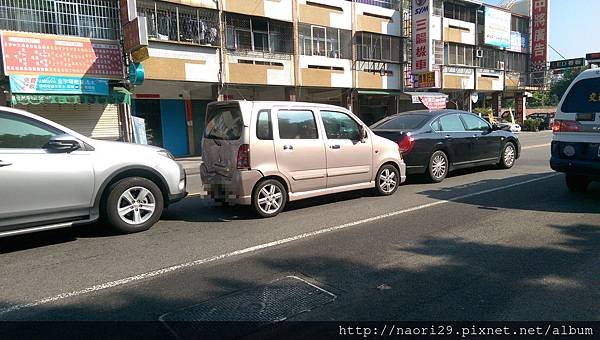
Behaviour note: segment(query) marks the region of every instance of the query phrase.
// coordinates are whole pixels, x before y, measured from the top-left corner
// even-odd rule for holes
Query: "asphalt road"
[[[180,309],[196,305],[213,306],[212,319],[240,318],[239,314],[217,312],[235,299],[240,306],[252,306],[253,292],[263,292],[262,303],[305,303],[311,310],[300,314],[293,308],[280,312],[285,319],[301,320],[600,320],[600,185],[596,182],[584,195],[567,192],[563,175],[554,173],[548,166],[550,133],[520,134],[524,154],[513,169],[502,170],[486,167],[454,174],[440,184],[429,184],[413,177],[391,197],[377,197],[366,191],[330,196],[293,203],[277,218],[256,220],[248,209],[241,207],[223,207],[201,197],[190,197],[168,209],[160,222],[147,232],[131,235],[114,235],[99,225],[0,239],[0,320],[156,320],[162,315],[181,317]],[[307,282],[324,290],[325,301],[311,301]],[[270,282],[284,278],[292,283],[290,289],[272,289]],[[191,177],[189,192],[200,192],[199,178]],[[274,296],[264,297],[264,291],[270,291]],[[252,315],[251,309],[241,315]]]

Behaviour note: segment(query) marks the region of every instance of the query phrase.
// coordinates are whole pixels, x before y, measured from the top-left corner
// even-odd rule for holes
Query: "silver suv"
[[[21,110],[0,107],[0,237],[73,226],[77,224],[93,222],[100,217],[114,228],[123,233],[131,233],[149,229],[161,216],[164,207],[185,197],[186,178],[184,170],[173,159],[172,155],[166,150],[148,146],[90,139],[51,121]]]
[[[210,103],[207,109],[206,129],[202,140],[203,162],[201,169],[202,181],[207,191],[215,200],[236,204],[251,205],[261,217],[275,216],[284,209],[286,202],[322,195],[358,189],[375,188],[380,195],[391,195],[405,179],[406,167],[401,157],[398,144],[376,135],[348,110],[335,106],[309,103],[229,101]]]

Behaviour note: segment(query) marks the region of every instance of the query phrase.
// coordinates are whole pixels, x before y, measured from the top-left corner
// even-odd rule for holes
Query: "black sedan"
[[[397,142],[407,167],[407,174],[425,174],[432,182],[442,182],[449,172],[456,169],[492,164],[496,164],[500,167],[507,169],[512,167],[520,154],[521,148],[518,138],[512,133],[490,124],[478,116],[468,112],[456,110],[435,110],[431,111],[411,111],[387,117],[372,125],[371,129],[378,135]]]

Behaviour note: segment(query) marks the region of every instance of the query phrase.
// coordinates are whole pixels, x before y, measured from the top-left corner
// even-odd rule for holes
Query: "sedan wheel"
[[[431,181],[438,183],[443,181],[447,175],[449,166],[448,163],[448,159],[446,155],[443,151],[436,151],[431,156],[427,173],[428,176]]]
[[[513,167],[516,159],[516,149],[513,143],[509,142],[505,144],[501,157],[501,159],[499,165],[501,168],[505,169],[509,169]]]
[[[252,205],[255,211],[262,217],[273,217],[280,213],[284,208],[287,201],[287,193],[285,188],[278,180],[266,180],[257,185],[252,198]]]

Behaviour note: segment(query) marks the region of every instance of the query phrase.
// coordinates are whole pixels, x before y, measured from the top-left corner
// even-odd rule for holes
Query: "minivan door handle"
[[[333,149],[339,149],[342,147],[339,145],[331,145],[330,148]]]
[[[12,163],[4,162],[0,160],[0,167],[4,167],[12,165]]]
[[[293,146],[294,145],[284,145],[283,148],[285,150],[292,150],[294,149]]]

